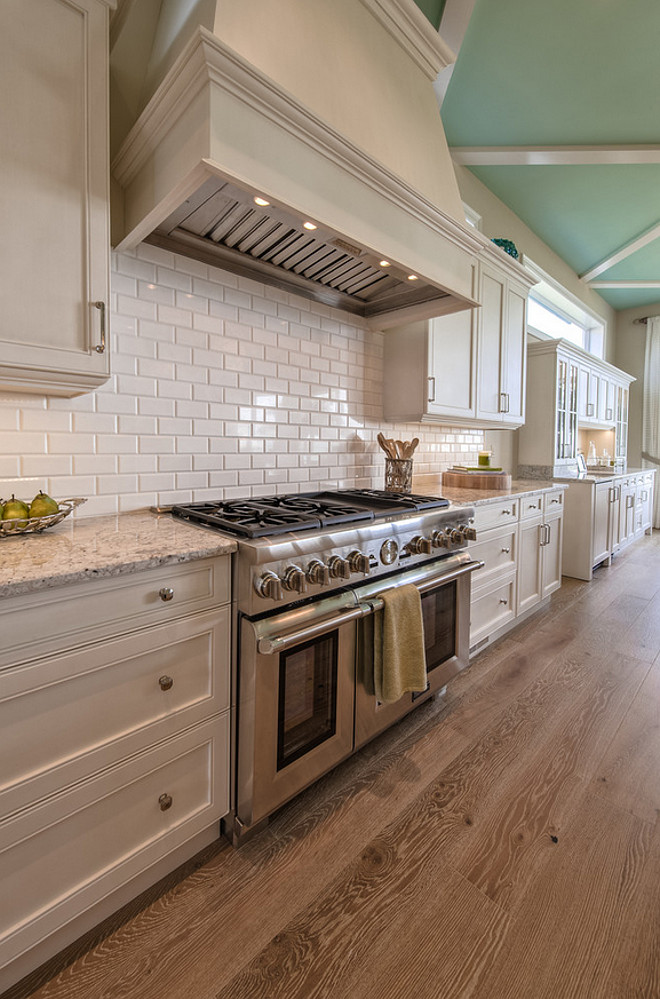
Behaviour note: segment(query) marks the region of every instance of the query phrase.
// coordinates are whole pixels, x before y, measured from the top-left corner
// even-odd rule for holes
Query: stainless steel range
[[[472,507],[453,507],[443,498],[365,490],[343,490],[174,506],[174,515],[234,536],[238,544],[233,583],[236,632],[237,719],[236,784],[232,836],[236,844],[260,827],[276,809],[390,725],[443,688],[448,680],[468,664],[470,573],[481,565],[466,552],[467,540],[475,537]],[[409,582],[420,590],[428,679],[426,691],[406,695],[394,703],[380,704],[373,692],[373,653],[369,624],[383,605],[382,592]]]

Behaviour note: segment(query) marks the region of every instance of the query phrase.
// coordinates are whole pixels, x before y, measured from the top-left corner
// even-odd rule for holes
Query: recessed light
[[[306,229],[310,230],[314,230],[318,227],[313,223],[309,221],[305,221],[303,225]]]
[[[267,206],[271,203],[264,198],[259,196],[255,196],[253,200],[255,204],[263,207]]]
[[[407,276],[409,281],[414,281],[418,280],[418,276],[414,274],[411,274]]]
[[[386,260],[383,260],[379,261],[379,266],[386,268],[387,267],[391,266],[390,262]]]

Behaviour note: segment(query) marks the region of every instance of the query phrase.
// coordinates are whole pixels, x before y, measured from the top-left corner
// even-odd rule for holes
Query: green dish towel
[[[423,692],[427,686],[427,674],[421,599],[418,589],[412,584],[406,584],[385,591],[379,595],[384,603],[383,609],[376,612],[374,619],[374,694],[381,703],[390,703],[396,701],[406,692]]]

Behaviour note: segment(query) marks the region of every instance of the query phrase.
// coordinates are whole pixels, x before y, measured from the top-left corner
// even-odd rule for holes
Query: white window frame
[[[538,284],[530,290],[529,296],[567,321],[578,325],[584,329],[585,333],[583,349],[599,358],[603,358],[607,324],[604,318],[586,307],[583,302],[565,288],[551,276],[526,256],[521,261],[526,269],[537,278]],[[547,340],[554,338],[548,334],[528,325],[528,332],[540,339]]]

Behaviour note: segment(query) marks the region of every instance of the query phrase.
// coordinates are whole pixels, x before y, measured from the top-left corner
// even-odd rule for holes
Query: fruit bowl
[[[58,501],[59,510],[55,513],[38,517],[23,517],[16,519],[0,520],[0,538],[27,533],[38,533],[60,522],[65,518],[78,506],[86,502],[86,498],[71,498]]]

